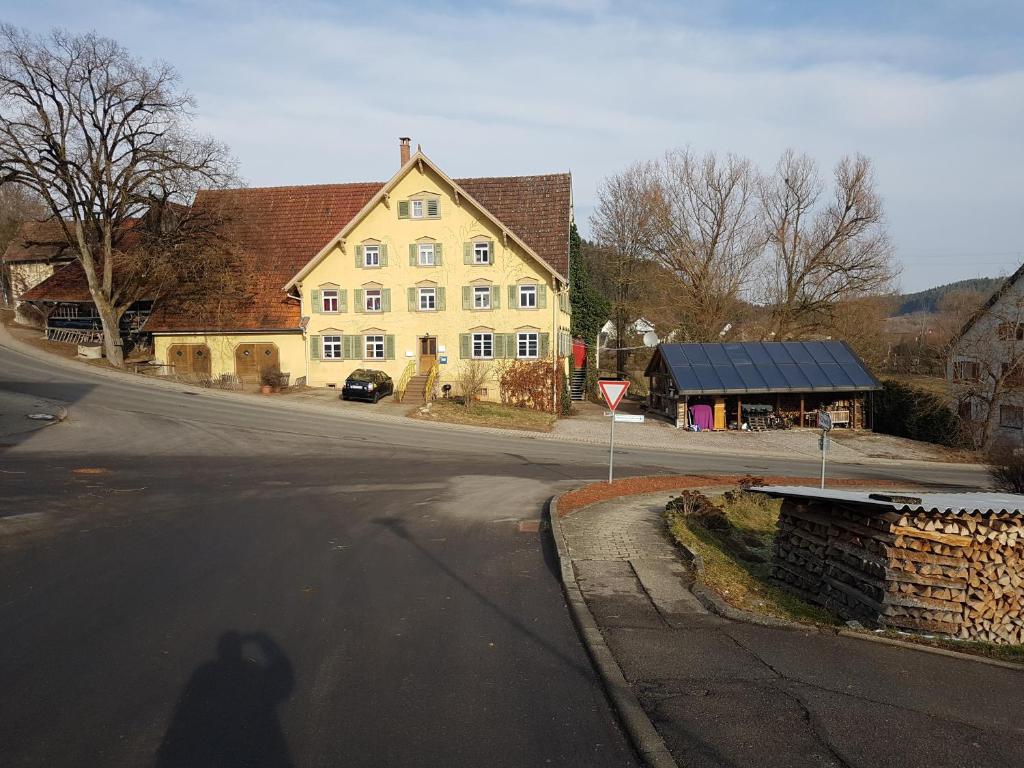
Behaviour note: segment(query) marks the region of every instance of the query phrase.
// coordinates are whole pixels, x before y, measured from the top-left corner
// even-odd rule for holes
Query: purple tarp
[[[714,425],[713,418],[713,410],[711,406],[707,405],[694,405],[689,407],[690,423],[697,426],[702,430],[712,430]]]

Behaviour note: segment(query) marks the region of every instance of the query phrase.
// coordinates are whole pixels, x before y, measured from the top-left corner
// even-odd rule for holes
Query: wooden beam
[[[800,396],[799,416],[799,420],[798,427],[804,427],[805,404],[804,399],[804,395],[802,392]]]

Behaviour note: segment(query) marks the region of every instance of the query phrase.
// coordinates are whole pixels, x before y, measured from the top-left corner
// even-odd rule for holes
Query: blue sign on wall
[[[439,361],[440,364],[447,364],[447,356],[440,356]]]

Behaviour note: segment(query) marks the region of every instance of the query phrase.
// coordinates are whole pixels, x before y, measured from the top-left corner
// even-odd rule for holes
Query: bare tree
[[[764,240],[757,199],[758,173],[750,161],[730,154],[721,159],[711,152],[699,158],[687,149],[668,153],[660,166],[654,198],[657,204],[656,230],[651,254],[665,268],[679,277],[674,299],[682,321],[680,328],[685,339],[691,341],[716,341],[727,323],[735,323],[743,307],[741,295],[751,276],[752,268],[763,252]]]
[[[635,164],[619,174],[606,179],[598,192],[597,205],[590,221],[597,245],[584,244],[582,256],[588,260],[592,277],[609,302],[616,338],[616,372],[624,376],[628,355],[624,340],[628,338],[630,329],[641,314],[641,300],[649,287],[645,266],[650,258],[654,243],[658,236],[658,221],[660,206],[657,191],[657,165],[648,162]]]
[[[844,158],[835,167],[833,198],[822,202],[824,188],[813,160],[790,150],[783,154],[772,176],[761,182],[761,194],[770,261],[769,280],[762,297],[774,312],[774,331],[780,339],[796,337],[816,332],[828,323],[840,302],[888,290],[896,276],[897,270],[885,228],[882,201],[875,188],[870,159],[860,155]]]
[[[188,206],[198,188],[226,185],[234,179],[234,165],[222,143],[195,135],[189,126],[192,97],[178,89],[178,76],[168,64],[143,64],[115,41],[92,34],[74,35],[58,30],[43,38],[4,24],[0,29],[0,185],[15,183],[38,195],[52,216],[57,219],[82,268],[103,327],[105,352],[112,365],[124,365],[118,320],[134,302],[157,295],[178,279],[177,266],[184,263],[181,245],[214,228],[208,211],[193,212]]]

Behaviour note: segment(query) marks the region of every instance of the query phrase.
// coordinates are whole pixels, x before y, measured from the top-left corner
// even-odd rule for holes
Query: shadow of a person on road
[[[292,666],[280,648],[267,635],[260,633],[246,634],[230,631],[223,634],[217,644],[217,658],[203,664],[194,671],[176,707],[174,715],[157,755],[156,768],[290,768],[292,764],[277,712],[278,706],[290,696],[294,682]],[[261,661],[246,656],[247,646],[255,646],[263,657]]]

